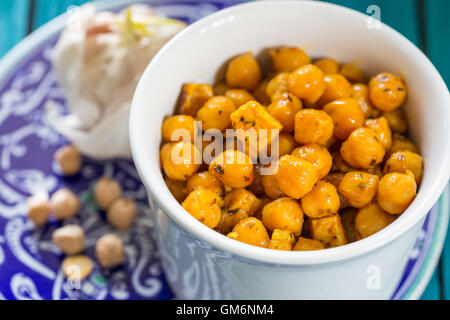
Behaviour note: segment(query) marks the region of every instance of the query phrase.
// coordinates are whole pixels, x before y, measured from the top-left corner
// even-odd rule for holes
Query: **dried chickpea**
[[[330,58],[322,58],[324,59],[320,59],[314,62],[314,65],[321,69],[324,73],[329,74],[337,74],[339,70],[339,62],[334,59]]]
[[[239,221],[234,227],[232,232],[228,236],[233,239],[252,245],[260,247],[267,248],[269,244],[270,239],[266,229],[261,221],[253,217],[249,217]]]
[[[192,143],[188,142],[181,141],[172,145],[170,151],[170,156],[165,157],[163,163],[163,168],[168,177],[175,180],[185,181],[191,176],[196,173],[200,166],[201,162],[201,156],[200,152]]]
[[[39,193],[27,199],[27,217],[37,226],[41,226],[45,224],[48,220],[51,211],[51,207],[48,198],[48,194],[44,193]]]
[[[330,115],[333,120],[334,126],[334,131],[333,135],[337,138],[343,140],[347,139],[348,137],[354,130],[363,126],[365,117],[363,112],[357,100],[350,98],[345,98],[336,100],[325,105],[323,109],[326,113]]]
[[[342,65],[339,71],[340,74],[344,76],[351,82],[355,83],[359,83],[364,82],[364,76],[362,70],[357,66],[353,64],[345,64],[343,65]]]
[[[404,212],[415,198],[417,186],[415,180],[413,173],[411,171],[407,170],[406,174],[395,172],[384,175],[380,180],[378,184],[377,197],[376,195],[377,201],[381,208],[387,212],[393,214],[400,214]]]
[[[190,116],[184,115],[176,115],[168,118],[163,121],[162,126],[162,136],[165,141],[180,141],[184,139],[186,141],[193,141],[197,131],[194,118]]]
[[[340,209],[346,208],[350,206],[350,205],[347,200],[338,190],[340,182],[341,182],[345,174],[341,172],[335,172],[328,175],[323,178],[323,181],[325,181],[332,184],[338,191],[340,202]]]
[[[233,58],[230,62],[226,71],[226,79],[227,85],[233,88],[239,88],[247,90],[251,90],[255,89],[261,79],[261,72],[260,67],[258,63],[251,53],[246,53]]]
[[[413,173],[416,183],[416,184],[420,184],[422,180],[423,174],[423,169],[424,163],[423,159],[419,154],[405,150],[403,151],[398,151],[390,155],[384,166],[383,174],[394,172],[405,173],[409,170]]]
[[[272,67],[273,71],[277,73],[282,72],[289,72],[297,69],[298,68],[311,62],[311,60],[309,57],[304,51],[297,47],[281,47],[269,51],[269,54],[272,60]]]
[[[268,83],[268,80],[262,80],[252,92],[252,94],[256,99],[259,103],[266,106],[270,104],[271,100],[269,96],[267,96],[266,91]]]
[[[64,274],[66,278],[76,281],[80,281],[87,277],[92,271],[94,266],[92,260],[88,256],[84,255],[77,255],[75,256],[66,257],[62,263],[62,269]]]
[[[273,95],[278,94],[284,93],[289,91],[289,73],[287,72],[281,72],[271,79],[267,84],[266,89],[266,93],[268,97],[272,98]]]
[[[190,193],[182,203],[183,208],[191,214],[194,218],[198,220],[202,223],[210,228],[215,228],[218,224],[221,218],[221,209],[223,206],[223,199],[216,193],[209,189],[202,188],[198,188]]]
[[[354,208],[346,208],[340,215],[342,224],[345,230],[347,240],[348,240],[349,244],[358,240],[355,225],[355,220],[356,216],[358,213],[358,209]]]
[[[225,185],[235,188],[243,188],[251,184],[254,178],[253,165],[249,157],[244,153],[234,150],[226,150],[212,161],[209,166],[209,172],[220,180]]]
[[[326,84],[326,88],[323,94],[317,102],[317,105],[322,106],[335,100],[346,98],[350,98],[352,90],[352,87],[345,77],[339,74],[326,74],[324,78]]]
[[[260,164],[256,164],[255,166],[254,164],[254,178],[252,182],[247,188],[254,194],[259,197],[263,196],[265,193],[264,188],[262,184],[262,176],[260,172],[261,166]]]
[[[77,196],[71,190],[64,188],[60,189],[53,194],[50,199],[50,204],[51,208],[56,220],[63,220],[71,218],[76,215],[80,207],[80,202]]]
[[[315,218],[319,218],[333,214],[337,213],[340,207],[340,201],[338,193],[336,188],[331,184],[327,182],[323,181],[319,181],[313,189],[307,194],[301,198],[301,202],[302,208],[304,212],[308,217]]]
[[[278,156],[280,157],[284,155],[289,154],[293,151],[296,145],[296,142],[293,136],[289,134],[285,133],[281,133],[279,136],[278,142],[279,146],[279,152]]]
[[[404,102],[406,95],[406,88],[403,80],[399,77],[393,74],[385,72],[382,72],[371,78],[369,85],[369,93],[370,99],[373,105],[377,108],[382,111],[391,111],[395,109],[400,106]]]
[[[285,195],[283,191],[281,190],[275,177],[275,175],[262,175],[261,178],[261,182],[263,186],[264,191],[267,196],[272,199],[276,199],[281,197]]]
[[[97,240],[95,248],[96,257],[100,265],[105,268],[112,268],[117,266],[123,264],[125,260],[124,251],[124,247],[123,242],[121,238],[114,234],[105,234]]]
[[[253,216],[255,212],[259,209],[262,203],[255,195],[245,189],[241,188],[234,189],[226,195],[224,200],[226,209],[222,213],[221,219],[215,230],[225,234],[231,231],[234,226],[241,220],[250,216]]]
[[[276,229],[281,229],[290,231],[294,233],[294,235],[298,236],[301,234],[303,223],[303,211],[299,203],[293,199],[286,197],[282,197],[271,202],[264,207],[262,211],[262,220],[264,224],[268,229],[272,231]]]
[[[404,136],[397,133],[393,135],[391,147],[389,151],[390,154],[394,153],[398,151],[402,151],[405,150],[410,151],[415,153],[419,153],[419,151],[412,141],[411,141]]]
[[[187,196],[186,191],[186,182],[184,181],[180,181],[171,179],[167,177],[164,177],[164,180],[169,190],[174,197],[178,202],[182,202],[185,198]]]
[[[211,129],[217,129],[222,131],[229,127],[231,123],[230,116],[236,109],[235,105],[231,99],[225,96],[214,96],[207,101],[197,112],[197,119],[202,121],[202,129],[205,131]]]
[[[231,89],[230,88],[228,85],[222,82],[218,82],[220,83],[216,83],[213,87],[213,95],[226,95],[226,92]]]
[[[369,89],[365,84],[357,83],[352,86],[352,90],[351,97],[355,99],[359,102],[360,106],[363,111],[366,118],[377,117],[380,113],[380,111],[372,106],[372,105],[369,98]]]
[[[367,119],[364,124],[365,127],[374,129],[378,134],[378,137],[381,142],[382,145],[385,150],[389,150],[391,146],[392,142],[392,133],[389,125],[387,121],[384,117],[380,117],[376,119]]]
[[[126,230],[130,228],[136,219],[137,215],[137,208],[136,204],[133,199],[126,199],[120,198],[122,199],[116,199],[111,205],[108,209],[107,214],[107,221],[115,227],[120,230]]]
[[[220,196],[224,196],[224,188],[222,184],[219,179],[207,171],[204,171],[196,173],[187,180],[186,190],[188,194],[189,193],[201,187],[212,190]]]
[[[94,185],[94,197],[98,206],[103,210],[107,210],[114,200],[119,199],[122,195],[122,189],[120,185],[116,180],[110,179],[107,177],[103,177]]]
[[[407,131],[408,127],[408,123],[405,112],[402,108],[398,108],[391,111],[383,112],[382,115],[387,121],[389,125],[393,132],[401,133],[405,133]]]
[[[67,145],[69,146],[64,146],[58,149],[54,154],[54,158],[60,169],[63,174],[69,176],[77,174],[80,170],[82,165],[82,156],[79,150],[75,147],[71,145]]]
[[[268,248],[270,249],[281,250],[291,251],[293,246],[295,242],[295,238],[293,233],[292,232],[287,230],[275,229],[272,234],[271,240],[270,240]]]
[[[395,220],[395,216],[392,215],[386,212],[376,203],[372,203],[359,209],[355,219],[355,223],[356,235],[358,240],[365,238],[381,230],[387,226]]]
[[[293,198],[298,199],[302,197],[306,194],[311,191],[314,185],[319,179],[319,172],[316,166],[315,166],[310,162],[292,155],[283,155],[278,162],[278,169],[275,175],[275,177],[281,190],[287,195]]]
[[[80,226],[71,224],[73,225],[66,225],[62,227],[55,230],[52,235],[52,240],[55,245],[64,253],[68,255],[72,255],[77,254],[81,252],[85,249],[85,237],[83,229]]]
[[[332,157],[326,148],[318,144],[308,144],[301,147],[296,148],[291,154],[294,156],[298,157],[311,162],[317,167],[319,174],[319,178],[325,177],[330,171],[333,161]]]
[[[317,67],[311,64],[303,66],[290,73],[289,80],[289,91],[298,97],[303,99],[309,103],[313,103],[317,102],[324,92],[326,88],[326,84],[323,72]]]
[[[225,96],[231,100],[234,104],[236,108],[237,108],[246,103],[250,101],[254,101],[255,99],[252,94],[251,95],[248,91],[241,89],[230,89],[225,92]]]
[[[308,222],[312,238],[316,240],[321,241],[327,248],[340,246],[348,243],[343,225],[342,224],[339,214],[335,214],[333,215],[315,219],[308,219]]]
[[[318,241],[319,240],[310,239],[302,237],[299,237],[292,250],[295,251],[307,251],[320,250],[325,249],[325,247],[322,242]]]
[[[385,154],[385,150],[382,145],[378,137],[378,133],[373,129],[369,128],[358,128],[352,132],[346,141],[341,146],[340,152],[344,160],[353,167],[367,169],[381,162]]]
[[[208,84],[184,83],[177,101],[176,109],[178,113],[192,116],[196,115],[198,110],[203,106],[206,101],[214,95],[212,87]]]
[[[295,139],[298,143],[303,144],[313,143],[324,144],[330,139],[333,134],[334,127],[333,123],[333,119],[325,112],[321,110],[309,109],[303,109],[298,112],[295,116]]]
[[[377,175],[368,174],[368,173],[360,171],[353,171],[345,174],[339,185],[339,193],[343,195],[347,200],[352,207],[359,208],[364,206],[371,202],[375,195],[377,191],[377,189],[379,178]]]
[[[276,119],[280,122],[283,127],[283,132],[288,133],[294,132],[295,118],[296,113],[302,109],[302,105],[301,101],[295,96],[287,92],[283,93],[277,93],[272,96],[272,103],[268,106],[267,111]]]

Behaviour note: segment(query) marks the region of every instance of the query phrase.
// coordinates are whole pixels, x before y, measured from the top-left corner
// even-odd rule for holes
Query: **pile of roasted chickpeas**
[[[229,61],[223,80],[215,85],[191,83],[183,84],[176,106],[176,115],[166,118],[162,124],[162,143],[160,158],[166,184],[173,195],[186,211],[203,224],[233,239],[249,244],[270,249],[304,251],[336,247],[368,237],[386,227],[405,211],[414,199],[423,174],[423,160],[416,146],[406,136],[408,124],[403,107],[407,92],[405,81],[397,75],[385,72],[379,73],[367,81],[359,67],[354,64],[342,64],[331,58],[313,60],[299,47],[280,47],[268,51],[273,69],[264,72],[252,53],[240,54]],[[256,135],[256,156],[247,151],[252,148],[239,149],[236,143],[229,143],[224,137],[222,151],[207,162],[202,154],[212,142],[204,131],[215,129],[227,135],[227,129],[258,130],[277,130],[262,144],[260,135]],[[278,158],[271,160],[277,169],[268,174],[261,171],[270,164],[262,163],[260,151],[267,150],[274,144],[275,138],[278,143]],[[173,135],[179,129],[183,129],[188,135]],[[249,140],[241,141],[241,145],[248,145]],[[200,135],[201,144],[194,143]]]
[[[93,196],[100,210],[106,211],[107,221],[119,231],[123,231],[131,227],[137,217],[137,206],[132,199],[122,197],[122,188],[118,182],[107,177],[103,177],[96,182],[93,191]],[[84,230],[77,224],[67,224],[53,231],[52,238],[53,243],[67,256],[62,263],[62,269],[65,276],[81,280],[86,277],[92,272],[94,265],[89,256],[82,254],[86,248]],[[65,187],[53,193],[49,199],[47,194],[41,193],[35,194],[27,200],[28,210],[28,218],[37,226],[44,226],[52,216],[54,220],[62,222],[75,217],[79,211],[81,206],[78,196]],[[121,238],[112,232],[97,239],[95,246],[96,259],[103,268],[112,268],[123,264],[125,259],[123,242]],[[82,156],[76,147],[68,145],[57,150],[54,156],[59,173],[65,176],[72,176],[78,174],[82,167]],[[76,266],[78,272],[74,272]]]

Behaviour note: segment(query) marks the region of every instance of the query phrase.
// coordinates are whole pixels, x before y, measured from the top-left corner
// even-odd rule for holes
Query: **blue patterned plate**
[[[61,108],[65,108],[64,92],[58,87],[49,62],[50,52],[64,23],[66,16],[60,16],[41,28],[25,39],[0,61],[0,299],[169,299],[173,297],[163,276],[153,235],[153,224],[149,214],[145,190],[132,163],[124,160],[98,161],[86,159],[81,174],[71,178],[62,178],[55,174],[52,163],[55,150],[68,142],[46,123],[44,115],[44,106],[50,98]],[[50,193],[63,186],[71,189],[79,195],[82,201],[82,209],[79,215],[71,221],[81,224],[86,232],[87,254],[93,257],[94,242],[103,234],[112,231],[92,199],[92,185],[102,175],[113,177],[122,183],[126,196],[134,198],[140,207],[138,221],[131,230],[120,234],[126,245],[125,249],[127,262],[125,266],[105,273],[96,265],[92,274],[81,283],[81,288],[73,291],[64,279],[60,266],[63,257],[51,242],[51,234],[59,223],[53,221],[47,226],[37,229],[26,218],[25,199],[36,190],[46,189]],[[441,251],[448,219],[448,189],[430,212],[415,245],[401,281],[392,299],[419,298],[429,279]],[[167,15],[191,23],[202,17],[237,2],[222,0],[197,2],[157,0],[148,2]],[[99,9],[118,10],[136,1],[117,0],[97,3]]]

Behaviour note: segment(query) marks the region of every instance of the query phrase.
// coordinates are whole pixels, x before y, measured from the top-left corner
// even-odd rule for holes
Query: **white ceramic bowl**
[[[248,3],[223,10],[198,21],[179,34],[160,51],[147,68],[135,92],[130,119],[130,133],[133,156],[139,172],[151,198],[164,270],[171,287],[179,298],[216,299],[236,298],[266,299],[386,299],[390,297],[401,275],[407,256],[428,211],[437,200],[449,179],[450,127],[450,101],[449,92],[439,74],[424,54],[405,38],[382,23],[379,29],[368,29],[368,16],[339,6],[319,2],[299,1],[266,1]],[[425,161],[424,178],[417,197],[410,207],[393,223],[383,230],[361,241],[333,249],[307,252],[291,252],[271,250],[250,246],[228,238],[208,228],[193,218],[173,198],[165,184],[160,170],[158,151],[161,140],[160,126],[164,117],[172,113],[181,85],[186,82],[213,82],[216,71],[224,61],[237,54],[251,50],[256,53],[265,48],[281,45],[296,45],[304,48],[312,57],[329,56],[342,61],[356,61],[368,76],[383,71],[400,74],[407,80],[408,96],[406,107],[413,140],[419,145]]]

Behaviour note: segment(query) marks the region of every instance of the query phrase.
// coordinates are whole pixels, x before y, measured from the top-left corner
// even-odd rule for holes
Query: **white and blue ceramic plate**
[[[67,178],[58,177],[53,170],[53,154],[57,148],[68,142],[45,122],[45,103],[50,99],[62,109],[66,108],[64,91],[57,85],[49,59],[51,50],[65,22],[66,16],[60,16],[44,26],[22,41],[0,61],[0,299],[171,299],[173,296],[163,276],[153,235],[153,224],[149,214],[145,190],[132,163],[124,160],[98,161],[87,159],[81,173],[75,177]],[[36,190],[46,189],[50,193],[63,186],[71,189],[82,198],[82,211],[72,222],[79,223],[85,229],[87,241],[87,254],[93,257],[94,242],[103,234],[112,231],[92,199],[92,185],[101,175],[107,175],[120,181],[127,197],[133,197],[140,207],[138,221],[130,231],[120,234],[126,245],[127,265],[107,272],[96,266],[93,273],[82,282],[81,289],[74,290],[68,287],[60,267],[63,256],[51,243],[51,233],[59,225],[55,221],[44,227],[36,229],[26,218],[25,199]],[[420,297],[433,272],[442,248],[448,222],[449,192],[448,187],[439,201],[429,213],[413,249],[393,299],[416,299]],[[198,2],[188,1],[157,0],[148,2],[165,15],[191,23],[206,15],[236,3],[235,0],[216,0]],[[118,10],[135,1],[116,0],[96,3],[99,9]]]

